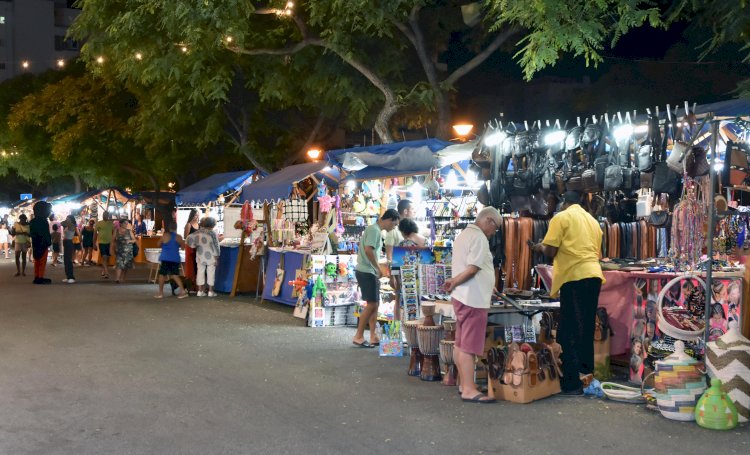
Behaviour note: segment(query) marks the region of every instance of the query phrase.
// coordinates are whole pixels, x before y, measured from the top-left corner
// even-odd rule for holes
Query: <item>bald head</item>
[[[497,209],[493,207],[484,207],[478,214],[474,224],[482,230],[488,238],[494,235],[501,225],[502,221],[501,215]]]

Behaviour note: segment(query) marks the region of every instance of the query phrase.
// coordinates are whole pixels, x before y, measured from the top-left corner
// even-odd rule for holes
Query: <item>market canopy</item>
[[[267,176],[250,185],[243,187],[240,202],[249,201],[272,201],[288,198],[292,190],[293,184],[312,176],[319,181],[323,179],[328,186],[337,186],[339,181],[340,175],[338,169],[334,168],[323,162],[314,162],[294,165],[286,167],[283,169]]]
[[[440,162],[438,152],[457,144],[437,139],[425,139],[427,140],[410,141],[334,150],[328,152],[326,156],[331,164],[340,168],[358,179],[371,179],[427,172],[432,169],[447,165]]]
[[[251,178],[256,172],[254,169],[247,171],[240,171],[215,174],[207,178],[193,184],[176,193],[176,202],[179,205],[192,204],[202,204],[217,200],[219,196],[229,191],[237,191],[248,183]]]

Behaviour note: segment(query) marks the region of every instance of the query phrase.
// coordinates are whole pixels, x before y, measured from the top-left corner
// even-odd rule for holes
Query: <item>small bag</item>
[[[650,213],[648,220],[648,224],[657,227],[666,227],[668,223],[669,219],[669,215],[668,211],[664,210],[655,210]]]
[[[629,191],[634,191],[640,188],[640,172],[635,168],[630,167],[622,168],[623,184],[622,189]]]
[[[618,190],[622,188],[623,180],[623,171],[622,167],[618,164],[610,164],[605,170],[605,177],[603,186],[605,191],[614,191]]]
[[[656,162],[653,178],[653,191],[658,194],[663,193],[674,195],[679,191],[680,179],[680,175],[671,169],[666,162]]]
[[[707,159],[707,154],[704,148],[699,146],[693,146],[688,152],[685,158],[685,172],[689,177],[694,178],[707,175],[710,171],[710,166]]]
[[[599,157],[594,160],[594,169],[596,173],[596,177],[597,183],[600,188],[603,188],[604,184],[606,169],[609,163],[609,156],[605,155]]]
[[[652,193],[649,191],[644,191],[639,195],[638,200],[636,206],[636,218],[642,218],[649,217],[652,211],[653,197]]]
[[[596,175],[596,171],[593,169],[587,169],[582,172],[581,176],[582,184],[582,191],[588,193],[592,193],[599,192],[600,188],[597,182]]]
[[[670,169],[679,174],[683,173],[685,169],[684,164],[685,166],[684,160],[687,153],[689,149],[689,145],[687,143],[680,141],[676,141],[673,145],[671,152],[667,158],[666,162]]]
[[[638,150],[636,154],[636,165],[639,171],[644,172],[649,172],[653,170],[653,161],[652,157],[653,153],[653,145],[642,145]]]

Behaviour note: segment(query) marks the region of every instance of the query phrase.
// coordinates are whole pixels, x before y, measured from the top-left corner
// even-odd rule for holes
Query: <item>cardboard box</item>
[[[515,386],[503,384],[498,379],[492,379],[488,381],[488,393],[498,399],[523,404],[542,399],[561,392],[559,379],[552,380],[548,377],[543,381],[537,381],[536,385],[532,387],[530,384],[529,374],[527,373],[523,377],[521,386]]]

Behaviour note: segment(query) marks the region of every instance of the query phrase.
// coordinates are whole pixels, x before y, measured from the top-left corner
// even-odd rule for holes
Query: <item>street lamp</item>
[[[459,124],[453,125],[454,130],[460,138],[466,138],[471,132],[473,128],[473,124],[463,123]]]
[[[307,151],[307,156],[313,161],[317,161],[320,157],[322,155],[322,151],[316,148],[312,148]]]
[[[27,69],[29,68],[29,64],[28,60],[23,60],[25,61],[22,61],[21,65],[23,69]]]

